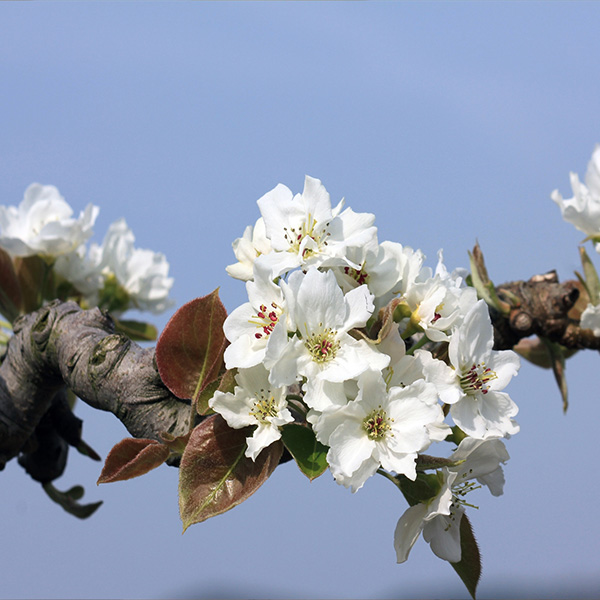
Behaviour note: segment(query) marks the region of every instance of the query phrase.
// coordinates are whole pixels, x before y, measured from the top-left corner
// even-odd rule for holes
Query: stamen
[[[273,395],[265,396],[264,390],[260,390],[260,395],[258,395],[253,407],[249,414],[257,419],[262,424],[269,424],[269,417],[276,417],[278,413]]]
[[[480,392],[485,395],[489,390],[489,382],[497,378],[496,372],[485,366],[485,363],[479,363],[474,365],[465,373],[460,378],[460,384],[464,392],[471,395]]]
[[[363,421],[363,428],[371,440],[380,441],[385,438],[388,434],[393,437],[393,433],[389,433],[392,428],[390,424],[395,420],[388,417],[386,412],[379,404],[379,407],[371,412]]]
[[[337,332],[327,327],[326,329],[310,334],[305,341],[305,346],[311,355],[314,361],[321,363],[327,362],[335,358],[336,354],[340,347],[340,343],[337,339]]]
[[[262,333],[258,332],[254,334],[255,339],[259,339],[263,338],[263,334],[268,337],[276,325],[283,310],[274,302],[271,303],[272,310],[268,312],[267,306],[263,304],[260,305],[259,310],[249,321],[249,323],[253,324],[262,331]]]

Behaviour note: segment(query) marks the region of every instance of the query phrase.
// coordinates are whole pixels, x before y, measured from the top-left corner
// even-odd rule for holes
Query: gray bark
[[[144,349],[124,336],[115,333],[112,320],[98,309],[82,310],[75,302],[55,302],[20,318],[14,323],[14,335],[10,340],[5,358],[0,367],[0,467],[23,451],[28,457],[20,462],[36,480],[44,482],[50,481],[62,473],[66,456],[66,443],[77,446],[80,440],[81,421],[73,416],[66,400],[65,387],[85,402],[96,409],[112,412],[125,426],[133,437],[159,440],[163,431],[177,437],[188,432],[192,413],[190,402],[176,397],[162,384],[154,358],[154,348]]]

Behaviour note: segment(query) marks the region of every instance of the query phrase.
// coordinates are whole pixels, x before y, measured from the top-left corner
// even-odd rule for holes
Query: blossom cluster
[[[54,296],[60,296],[59,290],[63,290],[62,296],[76,299],[85,307],[99,306],[117,316],[131,308],[158,313],[172,305],[168,295],[174,279],[168,277],[169,265],[164,255],[135,247],[133,234],[123,218],[110,225],[102,244],[92,243],[89,248],[85,245],[93,234],[93,226],[100,209],[90,203],[76,219],[72,209],[55,186],[34,183],[27,188],[20,206],[0,206],[0,245],[12,258],[37,256],[42,258],[54,281]]]
[[[502,494],[503,476],[501,465],[509,458],[501,439],[518,433],[517,406],[503,389],[519,369],[519,357],[512,351],[493,351],[493,330],[487,306],[467,283],[464,270],[447,271],[440,251],[435,271],[424,265],[424,253],[396,242],[379,242],[373,214],[355,212],[341,202],[332,207],[328,192],[318,179],[306,176],[303,192],[295,195],[281,183],[257,201],[262,216],[232,244],[237,262],[226,268],[229,275],[246,282],[248,301],[234,310],[225,321],[224,332],[230,343],[225,352],[226,367],[236,373],[234,392],[217,391],[208,404],[234,428],[255,426],[247,440],[247,456],[254,460],[263,449],[282,437],[282,428],[293,421],[303,423],[327,449],[327,463],[334,480],[356,493],[377,471],[397,481],[413,482],[423,476],[435,479],[430,496],[413,501],[396,528],[395,545],[399,563],[405,560],[421,531],[437,555],[454,563],[461,558],[459,527],[466,492],[476,487],[472,480],[488,486],[493,495]],[[434,474],[424,474],[419,458],[434,444],[452,439],[459,446]]]

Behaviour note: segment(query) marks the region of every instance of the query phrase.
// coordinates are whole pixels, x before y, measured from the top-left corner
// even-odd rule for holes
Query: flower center
[[[380,406],[374,410],[363,420],[363,428],[371,440],[376,441],[382,441],[388,434],[393,437],[393,433],[390,433],[392,428],[390,423],[391,423],[395,420],[387,416],[386,411]]]
[[[269,336],[279,319],[279,317],[283,311],[275,302],[271,302],[270,308],[263,304],[259,307],[259,311],[252,318],[249,322],[254,325],[262,331],[255,333],[255,338],[260,340],[264,336]]]
[[[319,253],[322,246],[327,246],[327,238],[330,234],[327,230],[329,223],[328,221],[325,226],[319,229],[317,227],[317,220],[309,213],[305,221],[298,227],[284,227],[284,237],[290,246],[289,251],[291,252],[298,253],[303,240],[308,236],[316,243],[318,249],[306,248],[302,251],[303,258]]]
[[[344,273],[356,281],[360,285],[366,284],[369,278],[368,273],[364,271],[364,266],[357,270],[351,267],[344,267]]]
[[[460,377],[460,384],[463,390],[467,394],[474,394],[478,392],[485,394],[489,391],[489,382],[497,378],[497,373],[489,368],[483,362],[472,366],[469,370]]]
[[[305,345],[314,360],[319,363],[325,363],[335,358],[336,354],[340,347],[340,343],[336,338],[338,332],[328,328],[311,334],[306,340]]]
[[[278,412],[273,395],[268,396],[264,394],[264,390],[261,390],[260,395],[257,394],[257,398],[252,409],[249,414],[258,420],[258,422],[262,424],[269,424],[269,419],[277,416]]]

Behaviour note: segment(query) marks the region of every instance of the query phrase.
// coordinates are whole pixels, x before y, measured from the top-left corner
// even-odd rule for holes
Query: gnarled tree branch
[[[114,413],[134,437],[160,439],[160,432],[167,432],[175,436],[187,433],[192,412],[189,401],[178,399],[162,384],[154,359],[154,349],[144,349],[125,337],[115,332],[112,320],[98,309],[82,310],[76,303],[56,301],[17,320],[4,360],[0,366],[0,467],[23,451],[29,452],[29,466],[23,465],[38,481],[51,480],[60,475],[61,450],[55,434],[72,445],[77,444],[77,419],[69,412],[64,395],[65,386],[92,407]],[[53,448],[56,455],[53,467],[44,470],[31,456],[45,444]]]

